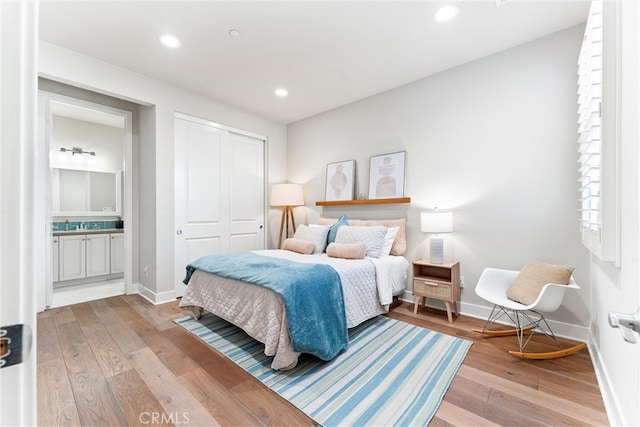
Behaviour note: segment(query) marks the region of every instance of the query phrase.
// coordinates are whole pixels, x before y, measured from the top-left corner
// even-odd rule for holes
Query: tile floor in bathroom
[[[57,288],[54,288],[53,292],[52,305],[48,308],[53,308],[110,297],[124,294],[124,283],[123,279],[116,279],[114,280],[76,285]]]

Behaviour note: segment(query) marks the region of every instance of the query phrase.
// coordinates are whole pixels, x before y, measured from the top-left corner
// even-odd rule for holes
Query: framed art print
[[[355,160],[350,160],[327,164],[327,166],[325,197],[325,201],[353,200],[354,190]]]
[[[405,165],[406,151],[373,156],[370,158],[369,179],[369,199],[399,198],[404,197]]]

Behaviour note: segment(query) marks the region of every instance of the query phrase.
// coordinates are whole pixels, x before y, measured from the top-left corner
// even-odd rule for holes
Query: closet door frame
[[[262,200],[260,204],[261,223],[255,223],[258,250],[267,247],[267,230],[265,226],[268,216],[268,200],[267,196],[268,174],[267,144],[268,140],[266,136],[227,126],[181,113],[174,113],[175,154],[176,164],[174,179],[175,192],[174,267],[174,277],[176,297],[183,295],[185,287],[182,283],[187,263],[200,256],[232,250],[230,236],[218,235],[217,212],[210,211],[209,215],[190,222],[188,208],[183,207],[188,203],[188,187],[189,171],[185,169],[188,162],[188,150],[194,148],[185,146],[186,127],[205,133],[210,132],[211,144],[221,144],[221,147],[211,147],[211,150],[217,150],[230,160],[232,135],[250,138],[261,142],[262,152],[262,165],[261,188]],[[219,192],[227,205],[220,207],[226,217],[222,221],[231,220],[231,200],[227,192],[231,189],[217,189],[213,192]],[[201,147],[203,152],[210,152],[210,147]],[[229,229],[222,232],[231,234],[230,224]],[[204,209],[212,209],[206,203]],[[210,181],[215,178],[209,175]],[[223,165],[223,169],[227,168],[228,165]]]

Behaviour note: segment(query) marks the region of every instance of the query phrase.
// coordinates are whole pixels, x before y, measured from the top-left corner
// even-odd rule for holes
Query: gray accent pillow
[[[335,243],[345,243],[349,244],[364,243],[366,247],[366,255],[370,257],[379,258],[381,255],[381,251],[384,244],[387,228],[383,226],[340,226],[338,230]]]
[[[315,248],[313,253],[322,253],[325,249],[327,242],[327,236],[329,228],[328,226],[317,226],[311,227],[303,224],[298,227],[294,235],[294,239],[304,240],[310,242],[314,244]]]

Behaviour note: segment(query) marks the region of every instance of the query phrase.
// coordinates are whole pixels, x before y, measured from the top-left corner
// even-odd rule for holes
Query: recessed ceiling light
[[[229,32],[228,32],[231,37],[237,38],[241,36],[241,32],[239,30],[235,29],[230,29]]]
[[[181,42],[174,36],[169,34],[167,34],[160,36],[159,39],[165,46],[172,48],[177,48],[181,46]]]
[[[457,6],[453,5],[446,5],[437,9],[433,15],[433,19],[437,22],[446,22],[451,20],[457,16],[459,10]]]
[[[283,88],[280,88],[275,90],[275,94],[279,97],[285,97],[288,95],[288,91],[287,90]]]

